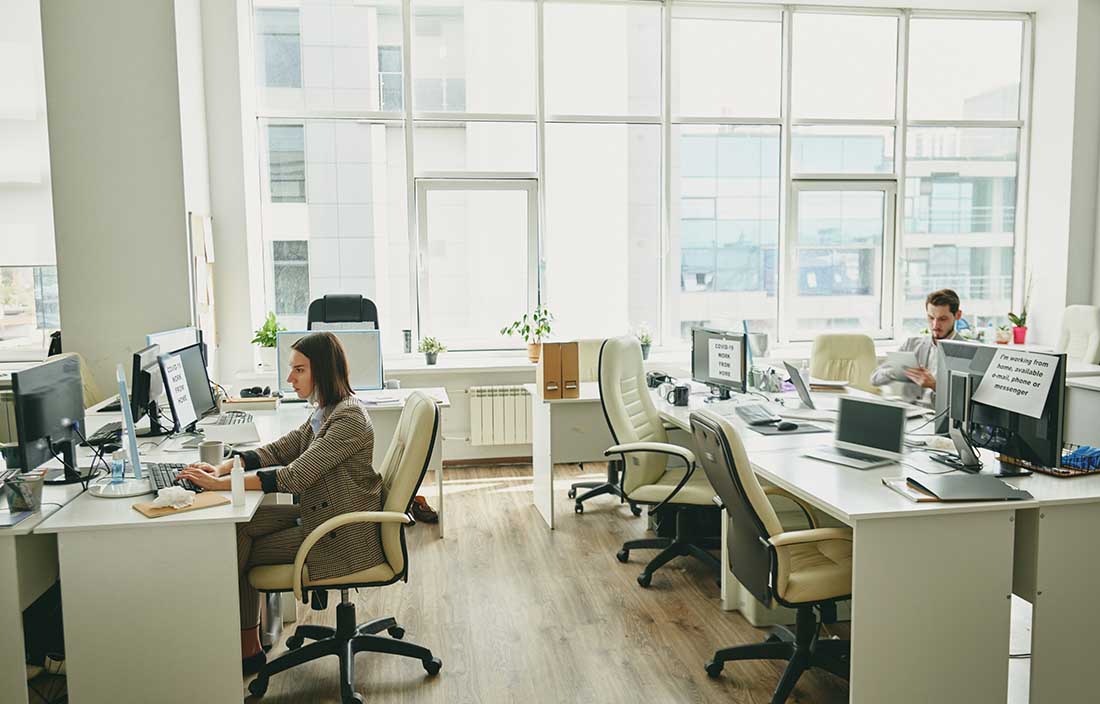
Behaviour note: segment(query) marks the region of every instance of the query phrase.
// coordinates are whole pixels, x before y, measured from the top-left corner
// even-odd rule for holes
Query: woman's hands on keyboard
[[[200,487],[206,490],[210,490],[225,491],[230,489],[230,483],[228,479],[221,479],[216,477],[213,472],[217,469],[210,465],[202,463],[198,463],[188,466],[181,470],[178,476],[178,480],[187,480]]]

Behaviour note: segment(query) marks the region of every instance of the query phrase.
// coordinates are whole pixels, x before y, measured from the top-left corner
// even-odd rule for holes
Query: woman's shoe
[[[419,522],[428,523],[437,523],[439,519],[437,513],[427,504],[426,499],[422,496],[415,496],[410,511],[414,519]]]
[[[266,655],[262,650],[252,656],[242,659],[242,668],[244,676],[249,676],[259,672],[265,667],[267,660]]]

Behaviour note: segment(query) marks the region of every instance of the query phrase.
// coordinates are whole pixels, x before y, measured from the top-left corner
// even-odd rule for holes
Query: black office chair
[[[820,624],[836,622],[836,602],[851,599],[852,531],[845,528],[817,528],[812,509],[799,499],[775,487],[763,488],[756,478],[737,430],[724,418],[704,409],[689,416],[698,459],[729,515],[726,549],[733,573],[741,584],[766,607],[774,602],[797,610],[795,632],[783,627],[773,627],[764,642],[720,649],[704,667],[709,677],[719,677],[725,662],[737,660],[785,660],[788,664],[772,695],[771,704],[784,704],[804,670],[817,666],[847,680],[849,672],[850,641],[819,638]],[[798,504],[810,521],[811,529],[785,531],[767,497],[770,493],[782,495]]]
[[[372,322],[375,330],[380,329],[377,308],[374,302],[358,294],[331,294],[314,300],[310,303],[307,314],[307,329],[312,330],[315,323]]]

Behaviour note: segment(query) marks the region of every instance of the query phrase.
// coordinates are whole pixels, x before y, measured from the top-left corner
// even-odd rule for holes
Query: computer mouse
[[[121,449],[121,445],[114,443],[108,442],[100,445],[101,451],[104,456],[109,455],[117,450]]]
[[[781,421],[776,426],[777,430],[782,431],[790,431],[798,429],[798,424],[790,421]]]

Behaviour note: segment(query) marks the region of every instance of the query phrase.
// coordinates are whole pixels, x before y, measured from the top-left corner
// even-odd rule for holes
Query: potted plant
[[[640,344],[643,360],[647,360],[649,355],[652,343],[652,337],[648,329],[647,325],[643,323],[639,328],[636,336]]]
[[[1026,287],[1020,314],[1016,314],[1009,312],[1007,316],[1012,324],[1013,342],[1016,344],[1024,344],[1026,340],[1028,311],[1031,288],[1031,281],[1029,277]]]
[[[261,367],[265,370],[275,370],[276,358],[276,352],[277,332],[287,330],[284,326],[278,325],[274,312],[269,312],[262,326],[255,331],[255,335],[251,342],[259,346],[260,359]]]
[[[1012,340],[1012,335],[1010,326],[1006,324],[1002,324],[997,327],[995,335],[995,340],[996,344],[1007,344]]]
[[[428,336],[421,339],[418,346],[418,352],[424,353],[427,365],[435,365],[437,361],[437,357],[440,352],[446,352],[446,347],[440,341],[433,337]]]
[[[545,307],[538,305],[532,312],[524,314],[520,319],[501,329],[501,334],[510,336],[516,334],[522,337],[527,343],[529,360],[533,363],[537,363],[540,357],[542,340],[550,334],[551,328],[550,324],[553,320],[553,316]]]

